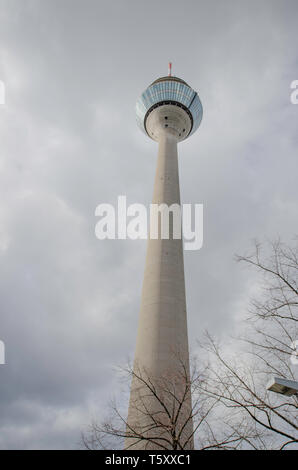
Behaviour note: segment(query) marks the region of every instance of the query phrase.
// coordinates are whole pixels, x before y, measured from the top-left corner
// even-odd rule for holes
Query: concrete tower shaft
[[[169,239],[162,239],[159,232],[159,239],[148,239],[146,262],[144,277],[135,358],[135,362],[142,366],[155,377],[161,377],[165,374],[175,373],[177,369],[177,360],[188,360],[188,350],[184,270],[182,239],[172,239],[172,223],[170,223]],[[177,140],[170,130],[160,135],[158,156],[152,204],[166,204],[170,206],[175,203],[180,205],[179,177],[178,168]]]
[[[191,396],[189,388],[189,359],[183,253],[183,241],[173,237],[173,221],[170,216],[169,239],[161,238],[160,226],[157,239],[148,239],[146,260],[134,363],[134,374],[132,382],[127,424],[127,436],[141,435],[142,439],[126,437],[125,448],[136,449],[173,449],[173,439],[181,433],[180,439],[185,449],[193,449],[193,423],[189,417],[191,413]],[[180,204],[180,196],[178,162],[177,143],[188,136],[200,121],[201,115],[192,114],[183,97],[183,93],[188,96],[190,106],[197,100],[196,105],[202,106],[196,93],[181,80],[172,89],[175,96],[169,96],[164,80],[160,79],[153,83],[163,84],[162,93],[146,91],[142,96],[153,96],[154,103],[142,98],[137,104],[137,117],[140,118],[140,110],[146,100],[147,109],[142,109],[143,117],[142,128],[150,137],[158,142],[158,156],[152,204],[166,204],[169,208],[173,204]],[[177,405],[184,395],[183,402],[178,419],[173,430],[173,416],[166,410],[173,410],[174,416],[177,409]],[[160,102],[154,99],[154,93],[161,98]]]

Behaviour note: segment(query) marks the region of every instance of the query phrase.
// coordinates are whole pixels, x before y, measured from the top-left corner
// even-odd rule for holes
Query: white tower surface
[[[186,449],[193,449],[193,425],[191,416],[191,394],[189,390],[189,358],[184,271],[183,250],[183,240],[173,238],[173,219],[170,218],[169,238],[163,240],[159,226],[158,239],[148,238],[147,251],[136,347],[127,424],[126,449],[151,450],[172,449],[175,438]],[[140,127],[149,137],[158,142],[158,157],[152,204],[180,205],[180,198],[177,143],[186,139],[199,127],[202,117],[202,106],[198,95],[182,80],[171,75],[171,67],[169,76],[159,78],[148,87],[138,100],[136,106],[137,120]],[[183,403],[179,412],[179,402]]]

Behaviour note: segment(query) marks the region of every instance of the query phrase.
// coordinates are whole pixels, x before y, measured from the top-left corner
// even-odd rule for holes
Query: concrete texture
[[[148,239],[146,262],[143,285],[134,366],[135,374],[151,381],[157,391],[170,408],[171,404],[168,394],[165,390],[166,384],[171,384],[175,389],[176,396],[181,397],[185,389],[186,380],[189,375],[189,360],[184,272],[183,249],[183,239],[173,239],[172,232],[172,223],[170,223],[170,239],[162,239],[160,233],[157,239]],[[188,116],[182,109],[175,106],[162,106],[151,113],[149,129],[158,139],[159,146],[153,198],[153,203],[158,204],[166,203],[169,207],[172,203],[180,204],[179,174],[178,169],[177,143],[180,138],[179,134],[186,127],[189,132],[190,121]],[[128,419],[128,433],[130,427],[137,428],[141,434],[148,435],[152,420],[148,415],[156,413],[162,421],[167,420],[161,404],[152,395],[142,381],[134,377],[132,383]],[[154,437],[153,442],[126,439],[125,448],[142,449],[161,449],[158,443],[167,448],[171,448],[166,441],[158,440],[161,436],[168,438],[167,433],[161,430],[152,429],[149,435]],[[184,424],[186,414],[190,412],[191,406],[191,397],[188,393],[177,429]],[[190,420],[185,428],[183,435],[185,442],[192,433],[192,421]],[[194,446],[191,438],[186,448],[190,449]],[[164,115],[170,116],[166,121]],[[165,120],[169,126],[165,128]],[[171,110],[162,108],[177,108]]]

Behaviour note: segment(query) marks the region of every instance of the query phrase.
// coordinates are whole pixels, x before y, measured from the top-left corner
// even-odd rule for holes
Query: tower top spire
[[[169,62],[168,67],[168,76],[172,76],[172,62]]]

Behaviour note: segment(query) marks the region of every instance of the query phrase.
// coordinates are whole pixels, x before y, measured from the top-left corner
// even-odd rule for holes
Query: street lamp
[[[273,377],[269,382],[267,385],[267,390],[284,395],[289,396],[297,395],[298,397],[298,382],[296,381],[286,379],[278,377]]]

